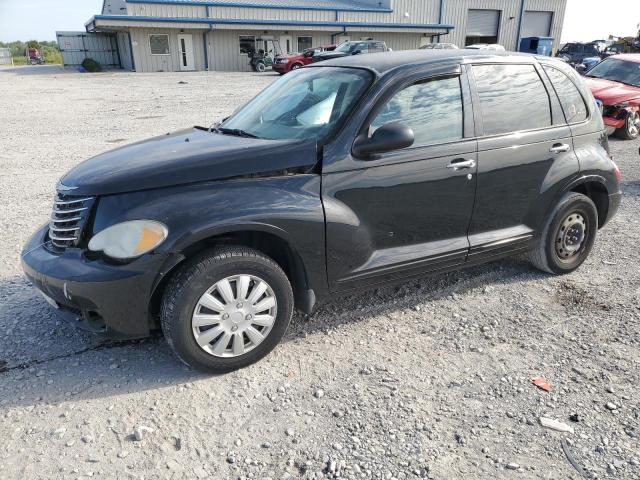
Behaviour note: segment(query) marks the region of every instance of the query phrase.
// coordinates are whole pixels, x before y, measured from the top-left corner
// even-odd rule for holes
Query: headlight
[[[168,234],[168,230],[166,226],[159,222],[150,220],[133,220],[114,225],[103,230],[94,236],[88,244],[88,248],[93,251],[103,251],[107,256],[118,259],[128,259],[137,257],[152,250],[161,244],[166,238]]]

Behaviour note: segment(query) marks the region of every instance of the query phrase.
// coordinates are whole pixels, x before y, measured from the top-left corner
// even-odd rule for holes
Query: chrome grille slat
[[[56,200],[53,205],[66,205],[83,202],[85,201],[92,200],[92,198],[90,197],[84,197],[86,198],[82,198],[68,201],[60,201]]]
[[[77,196],[69,195],[61,192],[57,192],[54,202],[49,227],[49,239],[52,245],[58,249],[65,249],[76,245],[80,238],[89,213],[95,197]]]

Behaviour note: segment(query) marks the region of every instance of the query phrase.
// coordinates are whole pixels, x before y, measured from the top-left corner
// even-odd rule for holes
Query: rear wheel
[[[556,206],[545,223],[543,229],[529,253],[530,262],[539,269],[554,274],[561,274],[568,273],[578,268],[589,255],[596,237],[598,218],[596,206],[587,196],[569,191]]]
[[[296,70],[302,67],[302,65],[300,64],[294,64],[291,68],[291,70]]]
[[[261,73],[265,72],[266,68],[266,66],[264,62],[260,61],[258,62],[257,62],[255,66],[255,70],[260,73]]]
[[[626,140],[632,140],[637,138],[640,134],[640,113],[636,111],[637,112],[629,112],[626,119],[623,128],[617,129],[615,133],[617,137]]]
[[[180,359],[193,368],[213,373],[226,372],[247,366],[264,357],[275,347],[286,332],[293,311],[293,296],[290,283],[284,272],[274,261],[255,250],[241,247],[226,247],[199,256],[182,267],[170,282],[162,301],[161,316],[162,329],[169,344]]]

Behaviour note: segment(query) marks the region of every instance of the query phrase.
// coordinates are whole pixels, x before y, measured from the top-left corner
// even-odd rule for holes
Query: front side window
[[[622,83],[636,87],[640,87],[640,63],[613,58],[608,58],[603,61],[589,70],[586,76],[604,79]]]
[[[564,73],[557,69],[549,66],[544,65],[543,68],[549,77],[561,103],[567,123],[574,123],[582,121],[586,119],[588,115],[588,111],[584,99],[575,85]]]
[[[239,44],[240,54],[246,54],[250,56],[255,53],[255,36],[240,35],[239,38]]]
[[[315,138],[321,141],[346,117],[373,79],[373,75],[369,71],[355,69],[331,67],[320,67],[296,70],[273,83],[223,123],[221,127],[240,130],[258,138],[278,140],[283,139],[292,139]]]
[[[458,77],[453,77],[420,82],[405,88],[394,95],[383,107],[371,124],[371,133],[384,124],[397,122],[407,126],[413,130],[415,136],[414,147],[430,145],[460,140],[463,136],[463,112],[460,82]]]
[[[311,36],[300,36],[297,38],[298,46],[298,51],[302,52],[304,51],[312,48],[313,40]]]
[[[165,34],[150,34],[149,37],[150,50],[152,55],[170,55],[169,39],[169,35]]]
[[[473,71],[476,82],[483,122],[485,135],[501,134],[518,131],[549,127],[551,123],[550,100],[543,83],[533,65],[495,65],[473,65]]]

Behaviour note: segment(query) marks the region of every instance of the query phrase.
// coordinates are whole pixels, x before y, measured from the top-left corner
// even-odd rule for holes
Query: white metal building
[[[567,0],[104,0],[102,13],[91,18],[85,25],[87,32],[107,34],[116,39],[119,61],[123,68],[146,72],[160,71],[203,70],[241,71],[249,70],[247,49],[263,40],[278,39],[283,50],[294,53],[309,47],[372,38],[385,41],[393,50],[413,49],[433,41],[453,42],[460,46],[476,43],[500,43],[510,50],[516,50],[520,38],[530,36],[550,36],[559,41]]]

